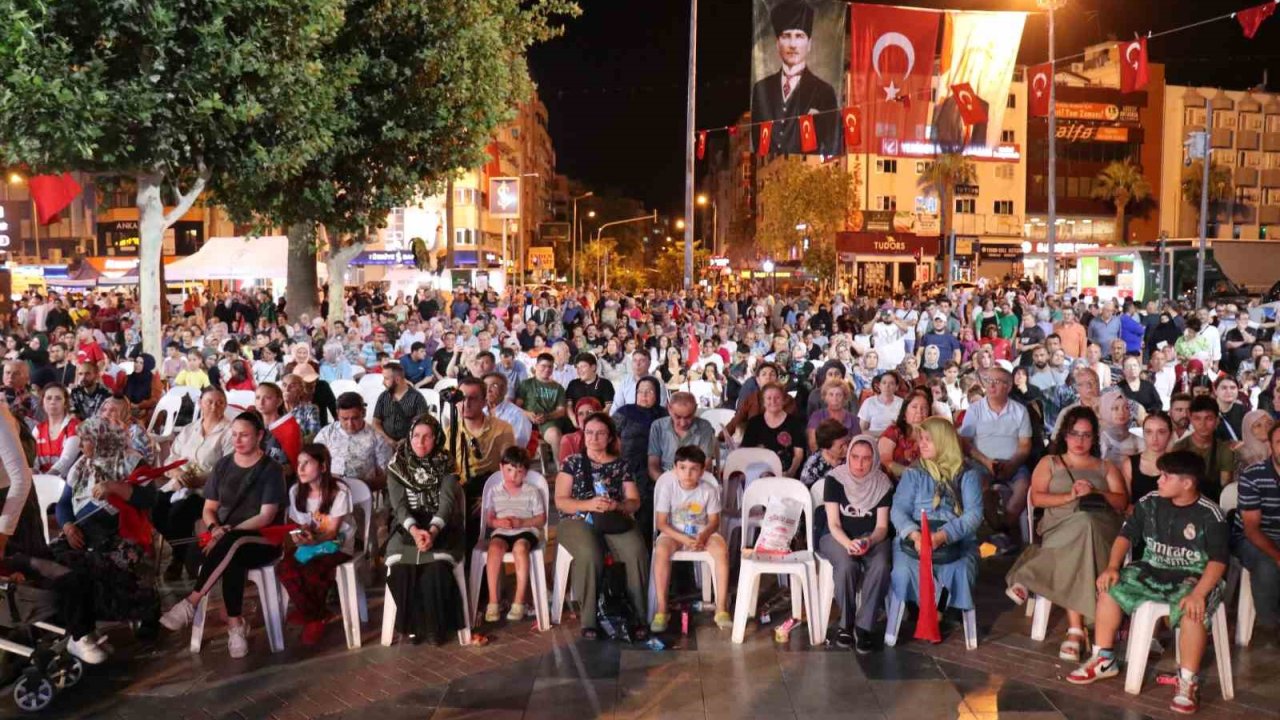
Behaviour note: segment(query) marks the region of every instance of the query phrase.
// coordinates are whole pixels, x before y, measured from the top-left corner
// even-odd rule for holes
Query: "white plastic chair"
[[[1124,689],[1127,694],[1140,694],[1152,639],[1158,619],[1169,615],[1170,609],[1168,604],[1147,601],[1139,605],[1131,620],[1126,656],[1127,664]],[[1230,641],[1225,604],[1219,604],[1212,621],[1211,631],[1222,695],[1225,700],[1233,700],[1234,689],[1230,651]],[[1178,640],[1175,636],[1175,645]]]
[[[192,422],[198,421],[200,414],[199,391],[192,388],[182,387],[177,387],[171,389],[161,397],[154,409],[152,417],[147,427],[147,433],[163,438],[171,436],[174,432],[183,397],[191,397],[195,407]],[[161,432],[155,433],[155,427],[162,412],[166,414]]]
[[[366,422],[371,422],[373,418],[375,408],[380,397],[386,390],[379,384],[376,389],[362,386],[359,391],[365,403]]]
[[[358,365],[353,365],[352,370],[353,380],[357,381],[361,379],[367,372],[366,368],[362,366]]]
[[[671,556],[671,562],[691,562],[700,564],[710,579],[709,583],[705,578],[701,578],[702,601],[710,603],[728,589],[719,587],[716,563],[715,559],[708,551],[678,550]],[[653,581],[656,553],[651,553],[651,565],[649,574],[648,619],[651,622],[656,612],[656,585]],[[666,471],[655,482],[655,495],[664,483],[678,483],[673,471]],[[718,495],[721,491],[720,485],[711,473],[704,473],[702,480],[712,486]],[[659,534],[656,525],[656,511],[654,517],[653,537],[655,541]]]
[[[365,590],[358,581],[357,564],[369,556],[372,523],[372,494],[366,483],[356,479],[347,479],[342,481],[347,485],[354,508],[358,509],[360,516],[357,520],[356,535],[363,540],[359,551],[352,559],[337,567],[336,578],[344,629],[348,648],[353,649],[361,647],[361,626],[368,620],[367,599]]]
[[[821,638],[825,638],[829,624],[830,610],[834,600],[834,565],[815,551],[814,555],[816,564],[817,590],[814,611],[810,620],[817,626],[816,630]],[[810,489],[815,514],[826,512],[824,499],[825,487],[825,481],[818,481]]]
[[[460,602],[463,606],[464,626],[458,633],[460,645],[466,646],[471,644],[471,614],[468,609],[469,603],[465,570],[461,562],[453,562],[451,558],[446,557],[444,561],[451,565],[452,573],[459,592]],[[384,594],[381,643],[384,647],[392,645],[395,635],[396,605],[388,583]],[[398,560],[399,555],[392,555],[385,559],[389,578],[391,566]],[[465,508],[466,498],[464,492],[459,488],[457,501],[459,508]],[[466,511],[461,510],[463,521],[459,530],[465,534],[465,521]]]
[[[570,552],[561,544],[557,541],[557,553],[554,561],[553,574],[554,580],[552,596],[551,622],[557,625],[561,623],[564,604],[566,599],[572,597],[568,587],[570,568],[573,558]]]
[[[1032,623],[1030,635],[1032,639],[1038,642],[1045,642],[1053,603],[1045,597],[1040,595],[1028,598],[1026,605],[1026,615],[1032,617]],[[1034,518],[1034,505],[1032,501],[1031,490],[1028,490],[1026,510],[1027,524],[1027,536],[1031,543],[1035,543]]]
[[[61,499],[65,486],[65,481],[56,475],[42,474],[33,475],[34,484],[41,515],[41,524],[47,545],[51,539],[51,535],[49,527],[49,509]]]
[[[439,392],[449,388],[453,388],[457,387],[458,383],[456,378],[449,378],[441,378],[434,384],[434,389]]]
[[[733,529],[742,527],[742,518],[746,511],[742,500],[745,486],[750,484],[752,477],[747,477],[742,487],[732,481],[733,474],[737,472],[745,473],[753,466],[763,467],[774,476],[780,476],[782,471],[781,461],[773,451],[762,448],[740,448],[730,452],[721,471],[722,505],[729,505],[728,500],[733,497],[736,515],[722,511],[722,534],[727,541],[731,541]]]
[[[1236,635],[1236,644],[1243,647],[1248,646],[1250,642],[1256,617],[1256,610],[1252,592],[1250,571],[1237,559],[1232,557],[1230,574],[1238,574],[1239,578]],[[1222,490],[1218,506],[1227,513],[1238,509],[1238,483],[1231,483]]]
[[[135,363],[132,361],[122,361],[116,364],[120,371],[127,375],[133,374],[135,367]]]
[[[902,620],[905,613],[905,602],[894,594],[891,589],[889,596],[889,606],[885,637],[885,646],[892,647],[896,645]],[[976,609],[962,610],[962,613],[966,650],[975,650],[978,645],[976,619]]]
[[[698,416],[708,421],[718,433],[723,432],[726,425],[731,421],[735,414],[733,410],[722,408],[700,408],[698,412]]]
[[[472,550],[471,565],[469,612],[473,617],[479,614],[480,584],[486,569],[486,559],[490,530],[484,522],[492,508],[492,491],[503,482],[500,469],[489,476],[483,488],[481,513],[481,528],[478,543]],[[539,547],[530,552],[530,589],[533,596],[535,613],[540,631],[551,630],[551,617],[546,583],[544,547]],[[524,481],[536,488],[540,493],[546,514],[542,534],[544,540],[548,536],[550,512],[550,495],[547,480],[539,473],[529,470]],[[514,563],[514,554],[508,550],[503,559],[503,563]]]
[[[347,379],[340,379],[329,382],[330,388],[335,398],[346,392],[355,392],[359,393],[359,387],[356,381]]]
[[[232,390],[227,392],[227,403],[229,408],[233,407],[242,411],[252,406],[256,400],[254,391],[248,390]]]
[[[809,489],[800,481],[792,478],[771,477],[758,479],[747,487],[741,508],[742,516],[741,550],[750,549],[749,540],[754,523],[751,518],[751,510],[756,506],[765,507],[773,497],[792,499],[801,504],[806,538],[804,550],[791,552],[777,558],[757,558],[744,552],[741,558],[733,625],[733,643],[740,644],[744,642],[747,620],[756,613],[761,574],[781,575],[791,577],[792,616],[798,618],[802,615],[810,620],[808,624],[810,642],[815,645],[823,640],[817,631],[819,623],[813,621],[817,582],[813,548],[813,504]]]
[[[383,375],[380,373],[364,374],[356,384],[359,392],[363,395],[366,391],[375,390],[380,394],[384,387]],[[335,397],[338,392],[335,390]],[[333,385],[331,382],[331,389]]]
[[[438,419],[440,418],[441,401],[440,394],[437,390],[429,388],[418,389],[423,397],[428,409],[429,414]]]
[[[260,606],[271,652],[276,653],[283,651],[284,647],[283,618],[284,614],[283,589],[280,585],[275,571],[277,561],[260,568],[248,570],[247,577],[257,587]],[[209,595],[205,595],[197,605],[192,623],[192,631],[190,641],[190,652],[199,653],[201,649]]]

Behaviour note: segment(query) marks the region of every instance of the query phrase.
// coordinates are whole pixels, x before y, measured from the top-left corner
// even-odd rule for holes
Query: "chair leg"
[[[706,562],[706,572],[709,578],[709,582],[704,584],[704,602],[718,602],[721,597],[721,593],[728,590],[720,587],[719,583],[717,562],[713,560]],[[710,587],[712,591],[712,597],[707,599],[706,587]]]
[[[1162,612],[1158,610],[1156,605],[1150,602],[1145,602],[1138,607],[1131,619],[1129,637],[1126,654],[1125,692],[1136,695],[1140,693],[1143,682],[1148,656],[1153,635],[1158,618],[1167,613],[1167,608]]]
[[[965,638],[967,650],[975,650],[978,645],[978,638],[975,609],[970,609],[962,611]]]
[[[453,565],[453,574],[458,587],[460,601],[464,604],[468,602],[467,590],[465,571],[461,563]],[[461,646],[469,646],[471,643],[471,618],[469,612],[464,615],[464,628],[458,632],[459,641]]]
[[[354,610],[354,600],[351,596],[347,579],[347,572],[350,564],[344,564],[337,567],[336,578],[336,584],[339,597],[340,611],[345,639],[348,649],[352,649],[356,646],[353,640],[353,635],[356,634],[352,617]]]
[[[657,598],[657,585],[655,581],[656,553],[651,553],[651,560],[649,572],[647,612],[647,616],[646,621],[651,624],[656,614]],[[667,573],[670,579],[670,567]],[[670,565],[674,565],[673,561]],[[668,594],[670,589],[668,586]]]
[[[270,648],[273,653],[280,652],[284,650],[283,633],[283,620],[280,613],[281,603],[281,589],[275,575],[273,567],[269,566],[260,569],[255,576],[267,634]]]
[[[472,550],[468,606],[466,610],[472,621],[479,617],[480,587],[486,568],[487,554],[478,549]]]
[[[394,640],[396,616],[396,603],[388,586],[384,592],[383,615],[382,623],[381,644],[384,646],[391,646]]]
[[[1037,597],[1032,594],[1024,605],[1026,617],[1033,617]]]
[[[701,568],[702,572],[698,579],[702,594],[702,602],[707,603],[713,602],[714,597],[713,592],[714,588],[715,564],[711,561],[707,561],[699,565],[695,565],[695,568]]]
[[[542,550],[534,550],[531,554],[530,583],[538,629],[545,632],[551,629],[550,610],[547,597],[547,591],[544,556]]]
[[[1222,695],[1224,699],[1229,701],[1234,698],[1234,686],[1232,662],[1230,654],[1231,642],[1227,619],[1225,606],[1220,604],[1213,617],[1211,630],[1213,637],[1214,650]]]
[[[889,594],[889,605],[887,613],[886,631],[884,640],[886,647],[892,647],[896,646],[901,623],[905,612],[905,602],[891,592]]]
[[[1042,596],[1036,596],[1033,601],[1028,602],[1028,608],[1033,610],[1032,618],[1033,617],[1031,633],[1031,637],[1034,641],[1041,642],[1045,641],[1047,633],[1052,607],[1052,603],[1046,598]]]
[[[806,583],[802,577],[797,577],[795,582],[790,582],[791,608],[791,616],[798,620],[812,620],[812,616],[805,612],[805,596],[804,592]],[[791,580],[790,576],[780,576]]]
[[[1240,646],[1249,646],[1256,618],[1256,610],[1251,587],[1251,572],[1246,568],[1241,571],[1238,595],[1239,595],[1237,617],[1236,643]]]
[[[557,625],[561,624],[562,616],[566,596],[572,559],[568,552],[558,548],[556,561],[553,568],[554,576],[554,583],[552,599],[551,616],[552,623]]]
[[[201,650],[203,634],[205,626],[207,614],[207,607],[209,600],[208,595],[205,595],[196,606],[192,623],[192,630],[190,638],[189,649],[193,653],[199,653]]]
[[[750,561],[746,561],[739,574],[738,592],[733,619],[732,642],[739,644],[744,642],[747,622],[749,617],[754,615],[755,594],[754,590],[758,587],[758,578],[753,567],[749,567]]]

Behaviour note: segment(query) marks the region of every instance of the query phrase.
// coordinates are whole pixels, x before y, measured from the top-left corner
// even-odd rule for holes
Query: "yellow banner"
[[[1023,12],[948,11],[945,17],[937,100],[933,114],[936,137],[945,150],[963,147],[996,147],[1000,142],[1002,125],[1026,16]],[[975,125],[967,134],[950,87],[966,83],[971,86],[981,105],[986,108],[987,122]]]

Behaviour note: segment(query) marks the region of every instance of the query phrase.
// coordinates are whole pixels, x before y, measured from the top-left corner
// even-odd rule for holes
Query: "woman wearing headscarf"
[[[396,629],[414,642],[425,640],[442,645],[449,635],[465,627],[465,609],[453,576],[453,567],[463,561],[465,540],[464,521],[465,504],[454,461],[446,451],[446,441],[442,427],[436,419],[428,415],[421,415],[412,422],[408,438],[400,443],[388,469],[388,492],[395,523],[387,548],[388,586],[395,603]]]
[[[142,353],[135,357],[133,372],[126,377],[123,394],[132,405],[134,417],[145,420],[149,416],[164,392],[159,373],[155,372],[156,362],[152,354]]]
[[[638,380],[636,387],[636,402],[618,408],[613,417],[617,427],[621,450],[621,458],[626,465],[629,474],[640,487],[642,497],[648,500],[646,507],[652,507],[653,493],[653,483],[648,480],[648,457],[650,428],[654,422],[669,415],[667,410],[659,404],[661,393],[659,381],[650,375]]]
[[[882,470],[876,440],[870,434],[856,436],[849,446],[845,463],[827,475],[823,492],[826,532],[819,538],[818,553],[834,565],[835,595],[842,619],[833,639],[840,648],[854,646],[859,654],[869,653],[874,647],[871,637],[876,615],[889,588],[891,557],[889,539],[889,513],[893,491],[892,482]]]
[[[1129,401],[1119,389],[1112,388],[1101,395],[1097,417],[1100,427],[1101,458],[1116,466],[1128,462],[1127,458],[1142,451],[1141,439],[1130,432],[1133,416]]]
[[[1175,346],[1181,335],[1169,312],[1161,312],[1158,323],[1151,331],[1146,341],[1146,346],[1151,353],[1165,346]]]
[[[983,519],[981,478],[977,471],[965,467],[965,460],[954,425],[941,418],[933,417],[922,422],[919,443],[920,460],[904,473],[895,492],[890,518],[899,538],[893,548],[892,590],[896,597],[909,603],[918,599],[919,579],[919,550],[921,546],[921,514],[928,516],[933,552],[933,572],[937,597],[945,590],[948,594],[950,607],[966,611],[974,608],[973,588],[976,581],[979,559],[976,532]]]
[[[1038,529],[1042,542],[1027,547],[1007,575],[1008,596],[1020,605],[1034,592],[1067,609],[1069,628],[1059,650],[1060,659],[1078,662],[1089,648],[1085,622],[1094,619],[1097,575],[1106,567],[1113,542],[1121,528],[1122,514],[1129,504],[1129,493],[1118,467],[1102,459],[1098,418],[1091,409],[1080,405],[1065,412],[1049,453],[1037,466],[1031,479],[1031,505],[1045,509]]]
[[[1235,450],[1239,470],[1268,459],[1271,455],[1268,438],[1271,429],[1274,425],[1275,421],[1267,410],[1259,409],[1246,413],[1241,424],[1243,437],[1241,443]]]

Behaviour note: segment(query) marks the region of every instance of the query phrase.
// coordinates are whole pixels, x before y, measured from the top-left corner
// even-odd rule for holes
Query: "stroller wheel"
[[[13,695],[15,703],[19,709],[25,712],[39,712],[50,704],[54,696],[54,687],[49,680],[37,674],[26,674],[14,686]]]
[[[76,657],[57,657],[48,664],[46,674],[57,690],[62,691],[74,686],[83,678],[84,668],[82,662]]]

